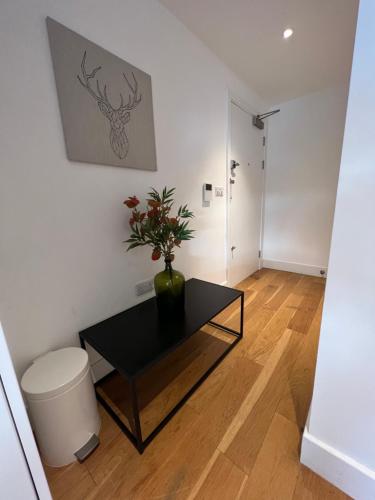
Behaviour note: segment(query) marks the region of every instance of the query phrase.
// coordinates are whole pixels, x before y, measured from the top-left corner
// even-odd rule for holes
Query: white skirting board
[[[375,472],[313,436],[309,432],[306,427],[302,438],[301,457],[301,462],[310,469],[336,486],[350,496],[358,500],[375,500]]]
[[[269,259],[264,258],[262,261],[262,265],[264,268],[268,268],[277,270],[286,271],[308,275],[314,276],[327,276],[327,267],[321,266],[317,266],[305,264],[284,261],[280,261]],[[321,271],[325,271],[323,275],[321,273]]]

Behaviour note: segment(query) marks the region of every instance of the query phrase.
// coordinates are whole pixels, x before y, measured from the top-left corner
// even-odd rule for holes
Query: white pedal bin
[[[85,350],[77,347],[69,347],[50,352],[36,359],[22,377],[21,385],[27,400],[31,418],[41,454],[45,463],[53,467],[59,467],[76,461],[75,453],[84,447],[94,435],[98,435],[100,427],[100,419],[89,365],[88,356]]]

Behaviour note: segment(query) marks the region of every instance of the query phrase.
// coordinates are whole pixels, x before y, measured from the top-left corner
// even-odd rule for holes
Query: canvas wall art
[[[151,80],[149,75],[52,19],[47,17],[47,25],[67,154],[70,160],[148,170],[157,170]]]

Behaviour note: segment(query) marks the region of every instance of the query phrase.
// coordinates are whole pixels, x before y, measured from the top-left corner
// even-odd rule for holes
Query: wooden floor
[[[311,397],[324,289],[324,279],[265,269],[239,283],[238,288],[245,291],[245,336],[155,439],[141,457],[101,407],[102,425],[99,448],[81,465],[76,463],[61,469],[45,468],[54,499],[211,499],[215,500],[254,499],[309,499],[344,499],[348,497],[299,463],[301,435],[306,419]],[[152,376],[160,392],[146,391],[142,407],[144,422],[155,424],[164,410],[172,405],[194,375],[219,352],[227,340],[207,329],[197,336],[187,352],[172,360],[174,375],[161,384],[161,372]],[[239,307],[233,306],[217,318],[236,328],[239,320]],[[118,411],[122,412],[121,401],[117,401]],[[145,380],[144,387],[154,387]]]

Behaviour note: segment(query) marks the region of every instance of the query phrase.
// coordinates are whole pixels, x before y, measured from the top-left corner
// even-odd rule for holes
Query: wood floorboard
[[[207,379],[140,456],[105,411],[100,407],[102,422],[99,448],[82,464],[75,463],[59,469],[45,467],[53,498],[72,500],[78,499],[171,500],[240,500],[262,499],[293,500],[348,500],[345,494],[300,464],[299,459],[300,442],[311,399],[322,310],[325,279],[268,269],[261,269],[238,284],[237,288],[245,292],[244,338]],[[207,326],[166,363],[157,367],[149,378],[144,377],[141,402],[143,422],[152,427],[186,390],[227,344],[224,334]],[[109,381],[103,386],[107,396],[116,403],[119,414],[128,419],[125,391],[116,390],[117,382]],[[238,329],[240,314],[238,302],[224,311],[215,320]]]
[[[323,302],[322,298],[320,304],[316,312],[309,330],[303,340],[303,344],[300,354],[297,359],[289,376],[287,386],[278,408],[278,412],[291,420],[296,422],[302,433],[306,420],[310,405],[312,395],[315,370],[319,336]]]
[[[90,493],[95,489],[95,483],[86,468],[83,464],[73,463],[73,464],[57,469],[45,466],[46,474],[53,499],[58,500],[64,499],[65,500],[78,500],[83,498],[87,498]]]
[[[288,374],[298,354],[301,344],[301,335],[290,330],[286,330],[273,351],[258,379],[259,383],[256,391],[255,385],[250,393],[249,404],[245,403],[236,416],[236,422],[231,426],[229,435],[225,436],[219,447],[229,458],[247,473],[251,471],[280,400],[284,392],[288,379]],[[261,380],[262,375],[268,371],[269,376]]]
[[[245,354],[251,359],[260,364],[265,365],[266,362],[283,333],[286,330],[291,319],[296,312],[302,300],[300,296],[290,293],[284,302],[273,315],[271,319],[259,333]]]
[[[298,460],[298,456],[300,436],[297,425],[276,413],[273,417],[272,422],[265,438],[254,465],[242,491],[241,500],[278,500],[289,499],[293,497],[294,492],[300,468]]]
[[[302,333],[307,333],[308,330],[312,322],[313,318],[321,300],[322,294],[322,289],[320,284],[312,283],[310,289],[308,293],[304,294],[300,307],[289,323],[289,328]]]
[[[296,488],[294,493],[293,500],[349,500],[351,498],[336,488],[331,484],[304,466],[301,466]]]
[[[105,460],[101,457],[95,458],[95,452],[91,457],[93,462],[88,464],[89,469],[98,486],[88,498],[96,500],[118,498],[126,499],[131,498],[143,498],[140,493],[150,479],[154,477],[162,466],[176,454],[176,445],[185,439],[187,429],[194,424],[199,415],[189,406],[185,405],[166,426],[163,430],[147,448],[143,455],[139,454],[124,435],[115,440],[114,446],[118,446],[120,458],[112,470],[104,463],[112,460],[112,450],[105,450]]]
[[[200,408],[200,416],[195,423],[186,429],[186,435],[181,443],[176,443],[176,453],[159,470],[156,475],[152,477],[142,492],[141,498],[151,498],[161,496],[166,491],[174,498],[187,498],[195,482],[199,480],[202,470],[214,452],[223,435],[231,424],[244,397],[256,380],[259,373],[259,367],[240,357],[236,362],[237,369],[229,371],[222,384],[218,385],[210,400],[206,400],[206,405]]]
[[[210,471],[202,485],[194,496],[198,500],[217,500],[218,496],[218,490],[217,485],[220,484],[220,500],[232,500],[240,494],[247,479],[247,475],[227,458],[222,453],[218,452],[212,467]]]

